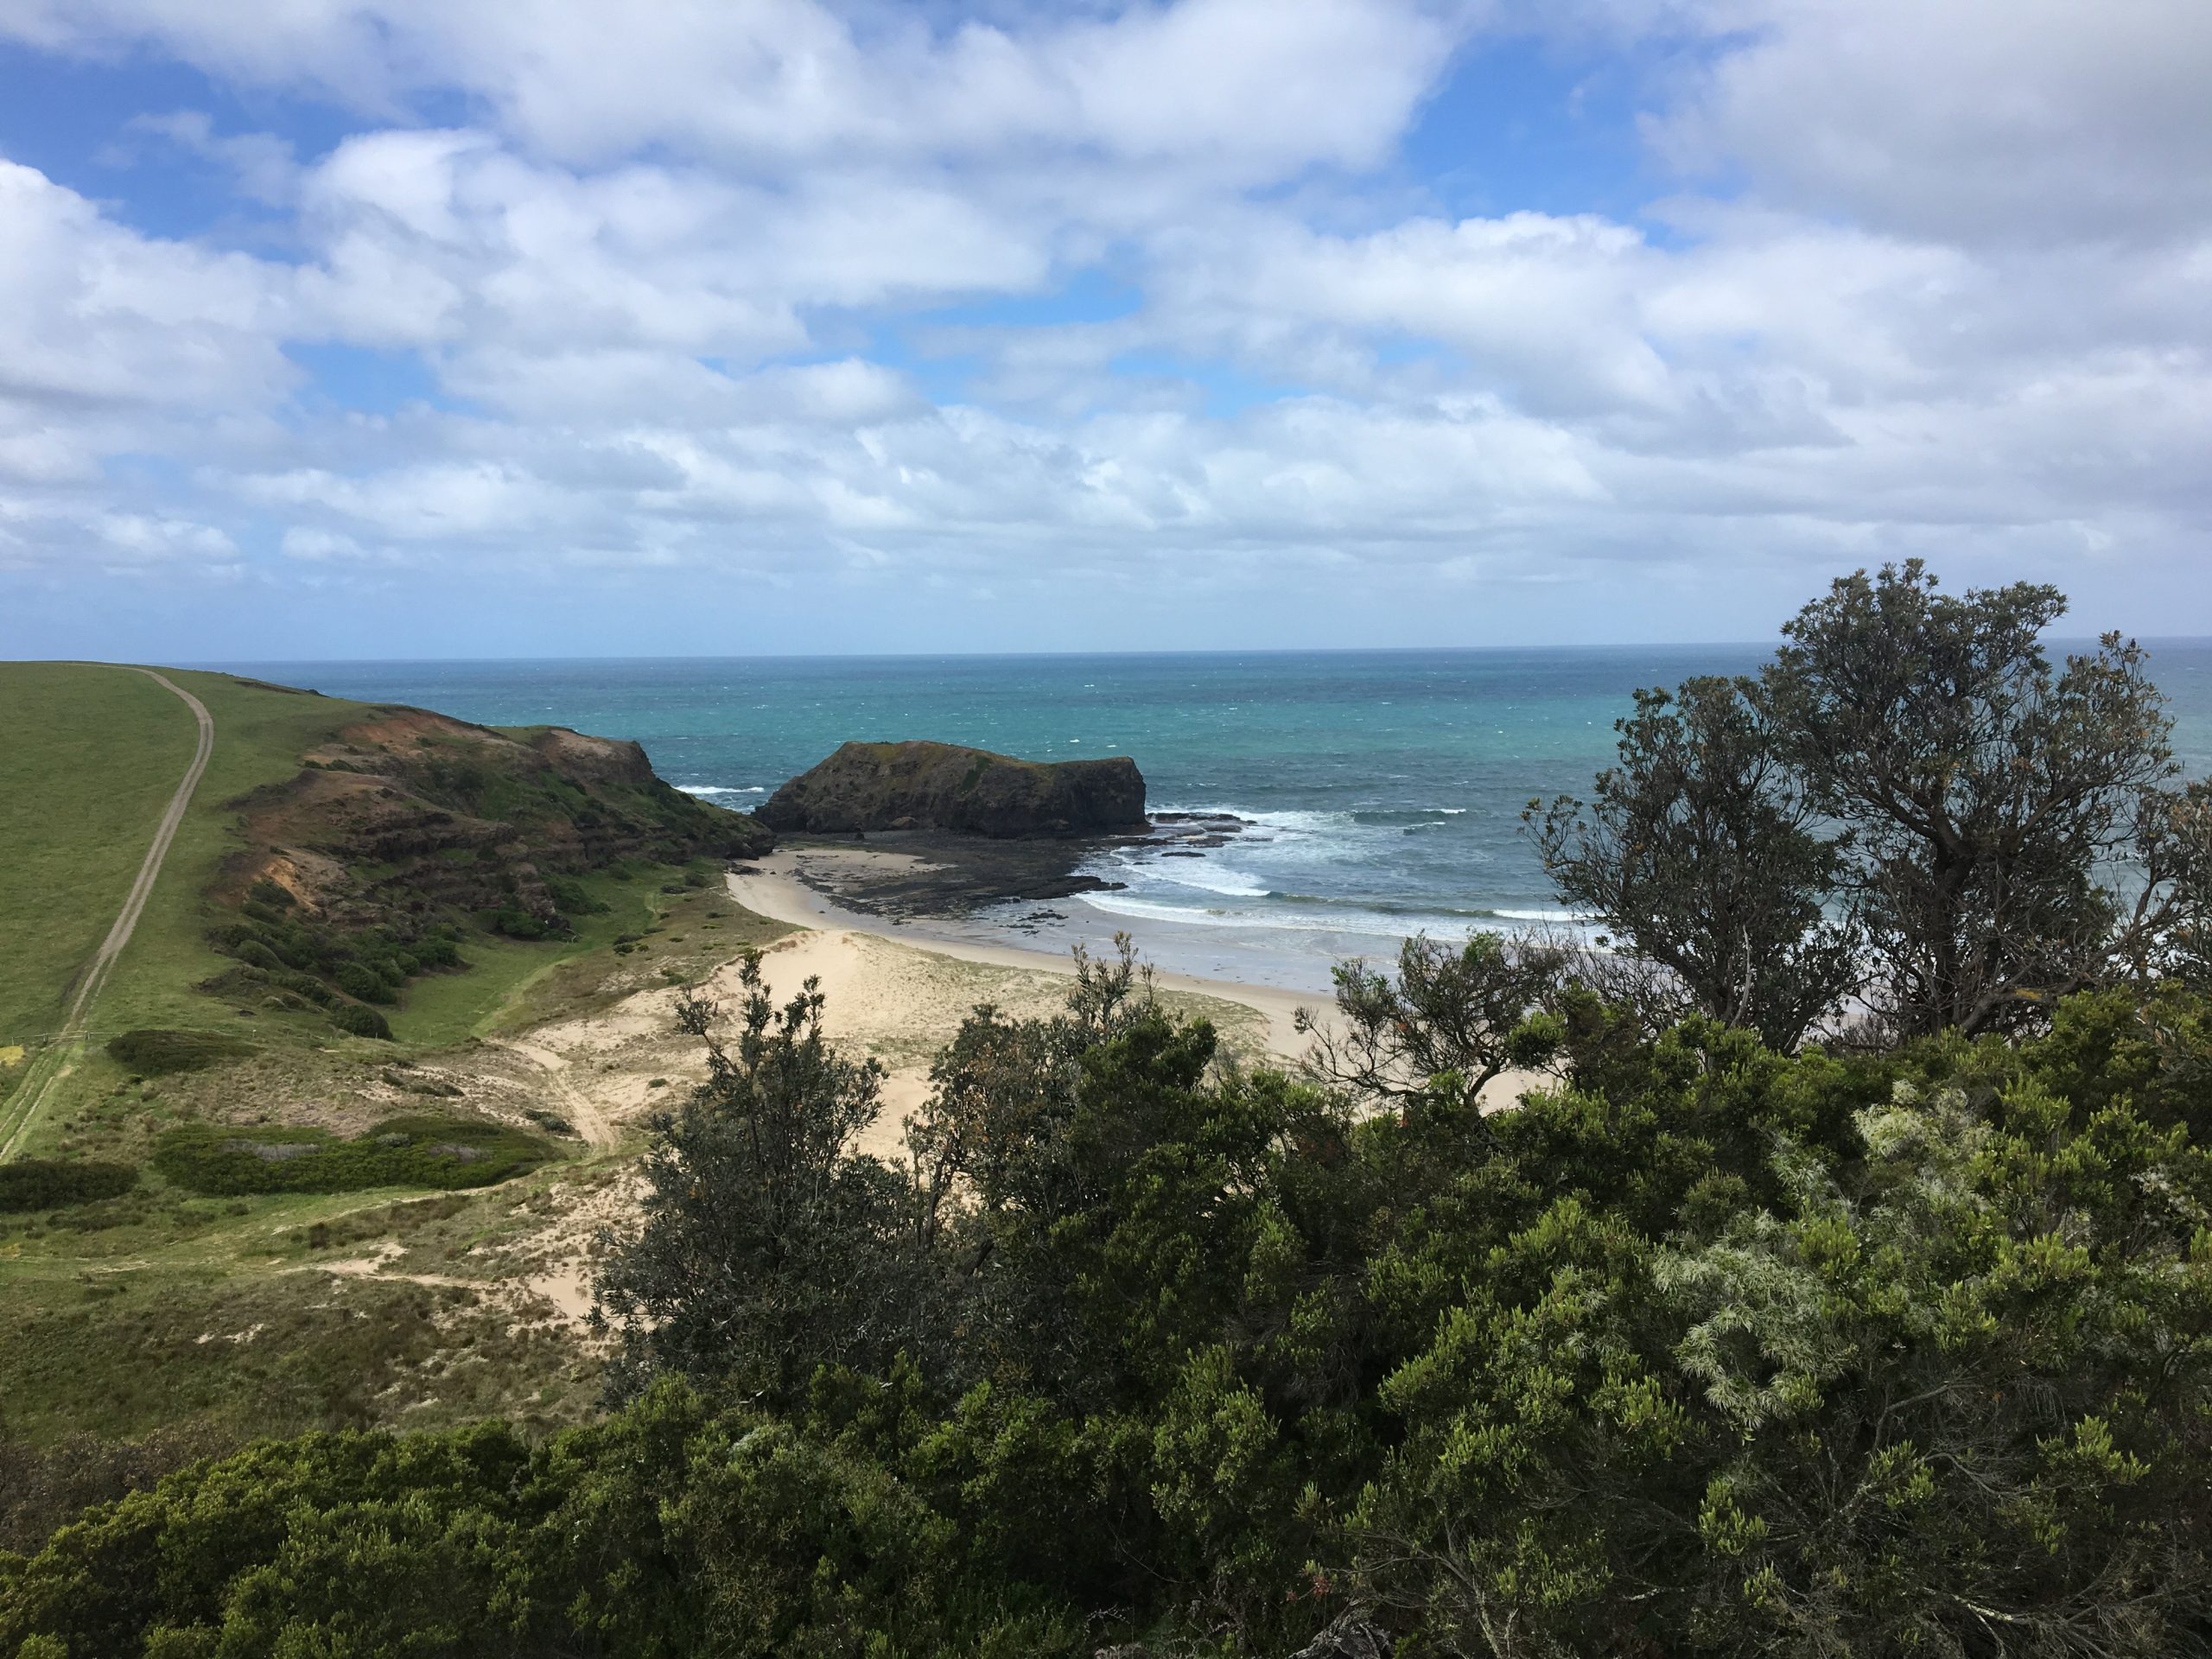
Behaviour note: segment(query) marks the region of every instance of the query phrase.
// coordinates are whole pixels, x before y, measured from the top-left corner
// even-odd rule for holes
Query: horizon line
[[[801,652],[726,653],[532,654],[284,658],[169,658],[152,665],[226,673],[238,667],[519,664],[538,663],[621,664],[736,662],[991,661],[1115,658],[1154,658],[1314,656],[1445,655],[1649,651],[1750,650],[1770,648],[1770,640],[1709,639],[1681,641],[1624,641],[1572,644],[1437,645],[1270,646],[1160,649],[1115,648],[1051,651],[887,652]],[[2212,634],[2123,635],[2146,648],[2165,645],[2212,646]],[[2059,647],[2097,643],[2101,634],[2048,635],[2046,643]],[[103,661],[107,659],[74,658],[5,658],[0,661],[25,664]],[[112,658],[113,666],[141,666]]]

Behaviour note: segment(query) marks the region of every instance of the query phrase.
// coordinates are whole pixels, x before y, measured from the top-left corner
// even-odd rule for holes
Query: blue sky
[[[318,0],[225,10],[160,0],[18,0],[0,9],[0,654],[157,659],[1587,643],[1758,638],[1839,570],[1919,553],[1959,585],[2034,576],[2066,588],[2082,627],[2211,633],[2212,10],[2184,0],[1181,0],[1147,5],[947,5]]]

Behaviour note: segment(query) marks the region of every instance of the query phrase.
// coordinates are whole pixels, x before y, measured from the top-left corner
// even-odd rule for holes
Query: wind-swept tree
[[[1634,715],[1618,722],[1619,764],[1598,776],[1592,802],[1560,796],[1547,808],[1533,800],[1524,816],[1543,861],[1564,899],[1602,918],[1637,959],[1661,969],[1663,986],[1679,991],[1680,1013],[1697,1013],[1758,1033],[1772,1046],[1788,1052],[1842,998],[1856,979],[1857,928],[1823,912],[1841,868],[1838,839],[1821,831],[1802,783],[1779,756],[1748,682],[1707,677],[1687,680],[1676,692],[1638,690]]]
[[[823,1362],[878,1363],[897,1350],[913,1306],[900,1269],[910,1264],[904,1187],[889,1166],[855,1151],[855,1138],[877,1118],[881,1071],[874,1061],[849,1061],[825,1043],[821,1023],[824,999],[814,979],[779,1009],[754,955],[741,964],[743,995],[734,1054],[716,1033],[721,1010],[697,995],[678,1002],[680,1027],[705,1044],[710,1074],[678,1110],[655,1120],[656,1142],[644,1160],[644,1222],[632,1236],[609,1236],[593,1320],[620,1338],[612,1388],[630,1395],[663,1371],[785,1399]]]
[[[2056,588],[2024,583],[1948,597],[1920,561],[1843,578],[1784,627],[1788,641],[1762,675],[1757,699],[1780,757],[1801,777],[1813,804],[1853,832],[1848,884],[1859,902],[1882,964],[1878,1009],[1903,1036],[1952,1028],[1970,1034],[2016,1029],[2042,1019],[2054,997],[2100,982],[2172,924],[2171,887],[2145,906],[2126,902],[2125,861],[2158,849],[2175,773],[2164,705],[2137,645],[2113,634],[2055,671],[2039,641],[2067,609]]]
[[[1389,1102],[1402,1109],[1424,1101],[1456,1109],[1475,1106],[1486,1086],[1510,1070],[1541,1067],[1559,1051],[1566,1029],[1552,1012],[1573,952],[1554,941],[1531,936],[1507,937],[1484,932],[1455,947],[1421,935],[1403,943],[1395,975],[1354,958],[1334,968],[1336,1019],[1332,1025],[1299,1011],[1298,1027],[1316,1038],[1307,1066],[1315,1076],[1370,1102]]]

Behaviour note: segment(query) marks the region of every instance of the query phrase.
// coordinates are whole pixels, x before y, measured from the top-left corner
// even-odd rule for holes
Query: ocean
[[[1391,953],[1402,938],[1567,919],[1522,832],[1521,813],[1531,799],[1582,791],[1613,754],[1614,727],[1637,687],[1756,669],[1770,648],[1749,645],[1006,657],[224,664],[223,668],[349,697],[419,705],[492,726],[551,723],[642,742],[662,775],[678,786],[732,807],[748,808],[849,739],[935,738],[1046,760],[1129,754],[1145,774],[1152,810],[1234,813],[1250,827],[1196,858],[1136,849],[1100,855],[1092,868],[1120,889],[985,915],[956,931],[1053,950],[1126,929],[1163,969],[1323,991],[1335,960]],[[2177,747],[2191,776],[2212,775],[2212,640],[2153,644],[2152,667],[2177,716]]]

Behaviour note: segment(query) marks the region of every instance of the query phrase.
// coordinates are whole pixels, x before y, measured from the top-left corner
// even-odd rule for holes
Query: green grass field
[[[193,756],[196,732],[191,713],[181,701],[144,675],[111,668],[70,664],[0,664],[0,702],[10,725],[0,753],[0,1048],[37,1044],[60,1026],[69,990],[111,927],[153,839],[156,826]]]
[[[237,1006],[195,988],[234,964],[207,943],[219,913],[206,897],[226,857],[242,848],[241,798],[296,775],[302,756],[371,709],[194,671],[162,671],[206,703],[215,726],[212,758],[134,935],[92,1009],[87,1040],[48,1094],[21,1149],[26,1156],[118,1160],[141,1167],[139,1187],[118,1198],[0,1219],[0,1450],[83,1433],[111,1437],[197,1424],[220,1440],[348,1422],[438,1423],[494,1411],[545,1424],[575,1418],[593,1399],[598,1360],[588,1344],[517,1317],[510,1293],[474,1288],[537,1258],[543,1233],[627,1165],[565,1139],[547,1166],[475,1193],[429,1195],[410,1190],[194,1198],[162,1178],[150,1157],[162,1135],[207,1120],[284,1125],[353,1098],[391,1066],[612,1003],[635,989],[700,975],[740,950],[788,931],[736,908],[709,873],[647,865],[583,878],[603,911],[579,918],[575,938],[525,942],[469,931],[459,946],[470,969],[410,979],[391,1015],[391,1043],[340,1035],[320,1010]],[[32,1052],[60,1022],[71,984],[109,931],[194,749],[194,723],[186,705],[143,674],[98,665],[0,664],[0,707],[16,718],[0,767],[0,1096],[6,1096],[13,1047]],[[149,1076],[105,1051],[109,1037],[143,1027],[223,1033],[252,1051],[207,1070]],[[391,1253],[378,1278],[331,1273],[325,1264],[346,1254]]]
[[[221,1014],[221,1007],[192,988],[228,964],[206,942],[210,917],[205,897],[225,857],[245,845],[238,829],[237,799],[260,785],[288,779],[298,772],[302,755],[340,728],[367,716],[368,705],[257,687],[216,672],[163,671],[206,704],[215,725],[212,760],[129,947],[105,988],[92,1022],[96,1038],[145,1027],[204,1027]],[[161,694],[189,728],[189,715],[176,699]],[[165,786],[173,789],[183,763],[178,762]]]

